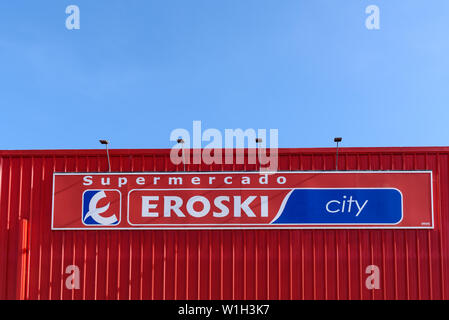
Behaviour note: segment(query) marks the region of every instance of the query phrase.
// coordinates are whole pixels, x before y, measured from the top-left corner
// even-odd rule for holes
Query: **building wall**
[[[435,215],[436,228],[432,230],[260,230],[142,231],[51,231],[52,172],[74,172],[107,171],[107,162],[104,150],[12,151],[0,151],[0,299],[448,299],[449,213],[449,148],[342,148],[339,155],[339,170],[432,170],[434,179]],[[112,171],[181,171],[184,167],[171,164],[168,150],[110,150]],[[335,166],[335,149],[280,149],[280,170],[333,170]],[[231,171],[256,170],[256,165],[187,165],[187,171]],[[366,267],[373,264],[380,267],[380,290],[369,290],[365,287]],[[80,289],[66,289],[65,282],[68,276],[65,272],[68,265],[77,265],[80,270]]]

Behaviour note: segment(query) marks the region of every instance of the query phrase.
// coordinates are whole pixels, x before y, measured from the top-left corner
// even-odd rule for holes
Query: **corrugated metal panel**
[[[447,299],[449,288],[448,274],[449,238],[449,148],[342,148],[339,157],[339,168],[345,170],[433,170],[434,182],[436,230],[250,230],[172,231],[50,231],[52,175],[54,171],[67,172],[106,171],[107,163],[103,150],[13,151],[0,151],[0,299],[289,299]],[[183,168],[170,163],[168,150],[111,150],[112,171],[179,171]],[[334,149],[281,149],[280,154],[280,170],[333,170],[335,160]],[[365,267],[372,264],[379,265],[381,273],[381,289],[368,291],[365,286]],[[256,170],[255,165],[187,165],[188,171]],[[65,289],[66,269],[70,264],[79,266],[81,273],[80,290]]]

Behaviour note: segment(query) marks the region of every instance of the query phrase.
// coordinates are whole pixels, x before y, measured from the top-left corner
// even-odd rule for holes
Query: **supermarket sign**
[[[261,174],[257,172],[144,172],[122,173],[53,173],[53,188],[52,230],[150,229],[341,229],[387,228],[434,229],[432,185],[432,171],[402,171],[308,172],[278,172],[270,174]]]

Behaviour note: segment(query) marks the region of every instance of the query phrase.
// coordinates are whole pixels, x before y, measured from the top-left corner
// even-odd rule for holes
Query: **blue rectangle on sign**
[[[399,190],[390,188],[380,189],[340,188],[338,189],[293,189],[285,198],[277,216],[272,223],[277,224],[385,224],[398,224],[403,218],[402,195]]]

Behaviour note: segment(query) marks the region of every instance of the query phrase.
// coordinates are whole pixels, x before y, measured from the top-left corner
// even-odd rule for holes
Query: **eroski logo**
[[[83,204],[82,219],[84,224],[87,225],[106,226],[117,225],[120,221],[120,213],[121,195],[119,190],[86,190],[83,194]]]

